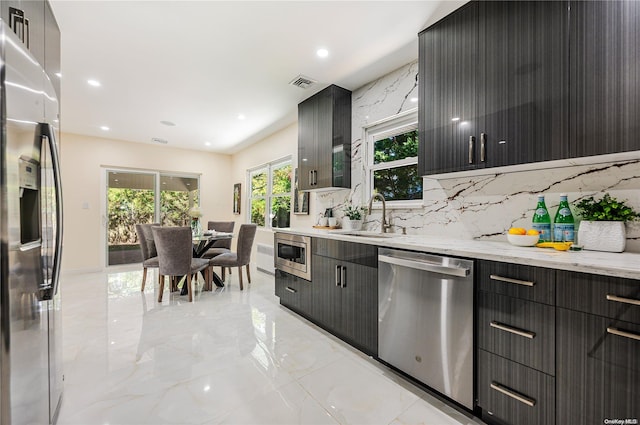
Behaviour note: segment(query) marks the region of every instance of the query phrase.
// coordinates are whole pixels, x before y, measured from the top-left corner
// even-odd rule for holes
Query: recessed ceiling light
[[[417,97],[414,97],[410,98],[410,101],[416,103],[414,102],[418,102],[418,98]]]
[[[110,129],[110,127],[106,126],[101,126],[100,129],[104,131],[109,131]]]
[[[318,57],[324,58],[328,56],[329,53],[327,49],[323,48],[319,48],[316,53]]]
[[[237,120],[245,120],[246,118],[247,117],[243,114],[239,114],[237,118],[239,119]]]
[[[161,121],[160,122],[160,123],[166,126],[175,126],[176,124],[170,121],[163,120]]]
[[[459,117],[455,117],[451,119],[451,121],[455,121],[453,122],[458,121],[461,119]]]
[[[100,87],[101,85],[102,84],[98,81],[93,79],[86,80],[88,84],[94,87]]]
[[[204,142],[205,146],[211,146],[211,142],[205,142],[205,144]]]

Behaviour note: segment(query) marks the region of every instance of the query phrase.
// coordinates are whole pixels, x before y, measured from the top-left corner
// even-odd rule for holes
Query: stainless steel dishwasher
[[[380,248],[378,258],[379,293],[378,356],[382,360],[468,408],[473,410],[473,261],[444,257],[422,253]]]

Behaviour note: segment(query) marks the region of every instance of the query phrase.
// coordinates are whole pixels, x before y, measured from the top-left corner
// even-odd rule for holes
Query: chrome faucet
[[[378,198],[382,203],[382,210],[381,229],[381,233],[386,233],[391,226],[391,225],[387,223],[386,218],[386,201],[383,195],[379,193],[375,193],[371,197],[369,201],[368,210],[368,214],[372,213],[371,212],[372,204],[374,199]]]

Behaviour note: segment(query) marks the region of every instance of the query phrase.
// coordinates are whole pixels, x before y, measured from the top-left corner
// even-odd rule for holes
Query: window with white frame
[[[292,183],[292,169],[291,158],[285,159],[266,164],[248,171],[249,205],[250,222],[261,226],[275,228],[290,227]]]
[[[421,204],[422,196],[422,178],[418,173],[418,133],[417,110],[414,110],[373,124],[365,129],[365,135],[368,146],[367,164],[368,184],[368,195],[371,196],[375,192],[381,193],[390,204]]]

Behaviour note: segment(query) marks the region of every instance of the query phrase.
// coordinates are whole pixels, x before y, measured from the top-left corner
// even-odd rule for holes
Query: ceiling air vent
[[[318,82],[308,77],[301,75],[299,75],[288,84],[299,87],[303,89],[307,89],[308,88],[314,84]]]
[[[153,139],[152,137],[152,141],[158,143],[163,144],[167,144],[168,142],[167,140],[159,138],[154,137]]]

